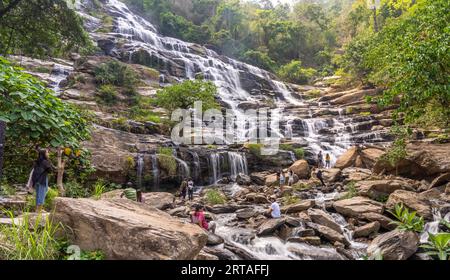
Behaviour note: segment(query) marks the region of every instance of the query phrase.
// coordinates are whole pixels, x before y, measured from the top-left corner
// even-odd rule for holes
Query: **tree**
[[[308,81],[316,75],[316,71],[314,69],[310,68],[302,68],[302,62],[298,60],[294,60],[289,63],[281,67],[278,72],[279,77],[289,82],[303,84],[307,83]]]
[[[86,32],[84,31],[81,19],[74,10],[70,8],[65,0],[42,0],[10,1],[0,0],[0,54],[4,55],[19,52],[32,56],[58,56],[68,51],[75,50],[90,49],[92,44]]]
[[[201,101],[203,110],[206,110],[219,107],[215,99],[215,95],[217,94],[217,87],[210,81],[205,81],[197,79],[198,80],[187,80],[181,83],[170,86],[158,91],[156,96],[155,103],[159,106],[167,109],[170,113],[176,109],[188,109],[193,107],[194,102]]]
[[[85,140],[89,137],[88,121],[85,119],[80,111],[71,105],[63,102],[58,98],[54,94],[51,90],[46,88],[44,84],[32,76],[23,72],[20,68],[16,68],[5,59],[0,56],[0,121],[7,123],[6,132],[6,137],[15,144],[15,149],[27,148],[31,151],[37,144],[41,147],[52,147],[60,150],[64,147],[78,148],[81,142]],[[58,181],[62,192],[62,175],[64,171],[64,165],[59,165]]]

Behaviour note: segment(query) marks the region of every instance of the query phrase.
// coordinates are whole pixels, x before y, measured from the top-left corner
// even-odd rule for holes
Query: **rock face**
[[[299,179],[308,179],[310,175],[310,170],[308,162],[305,160],[301,160],[297,161],[288,169],[292,170],[293,173],[298,176]]]
[[[283,225],[284,225],[286,221],[284,218],[280,218],[278,219],[269,219],[262,224],[260,226],[258,230],[258,236],[265,236],[273,234],[273,233]]]
[[[55,199],[55,212],[52,216],[55,220],[72,229],[69,233],[72,244],[77,244],[82,250],[102,250],[106,255],[107,259],[138,259],[143,260],[194,259],[206,244],[208,236],[200,227],[188,223],[184,223],[157,209],[143,204],[124,199],[101,200],[59,198]]]
[[[156,208],[160,210],[165,210],[172,207],[173,202],[175,198],[173,194],[165,192],[149,192],[151,193],[147,193],[143,194],[144,199],[144,203],[148,205]]]
[[[406,260],[415,253],[418,249],[419,239],[416,233],[409,231],[401,231],[395,230],[390,232],[383,234],[377,237],[372,241],[367,250],[369,256],[373,256],[379,253],[382,255],[384,260]]]
[[[298,213],[304,211],[314,206],[315,204],[314,200],[306,200],[299,203],[291,205],[285,206],[280,209],[282,214],[283,213],[285,214]]]
[[[430,201],[421,196],[419,193],[401,190],[397,190],[389,196],[389,198],[386,204],[386,207],[392,209],[399,203],[403,203],[406,207],[417,212],[418,215],[423,217],[426,219],[432,219],[432,213]]]
[[[337,201],[333,203],[333,208],[339,213],[345,216],[352,217],[357,217],[363,213],[372,212],[382,214],[384,210],[383,204],[364,197],[353,197],[353,198]]]

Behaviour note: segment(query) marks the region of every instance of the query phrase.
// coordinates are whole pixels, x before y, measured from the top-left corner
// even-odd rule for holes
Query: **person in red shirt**
[[[206,220],[204,211],[204,207],[202,205],[198,205],[195,207],[195,211],[191,214],[191,222],[198,225],[204,229],[213,233],[215,233],[216,225],[212,220],[209,224]]]

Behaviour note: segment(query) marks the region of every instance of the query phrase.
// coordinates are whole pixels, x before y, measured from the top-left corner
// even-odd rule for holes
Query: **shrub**
[[[173,148],[169,147],[159,147],[158,150],[158,154],[169,156],[173,156]]]
[[[303,183],[299,182],[297,183],[292,186],[294,191],[302,191],[310,189],[313,186]]]
[[[134,89],[139,80],[136,72],[132,69],[126,64],[115,60],[111,60],[96,67],[95,72],[95,78],[97,82],[102,85],[112,85]]]
[[[5,182],[4,183],[0,183],[0,194],[8,196],[11,195],[15,195],[16,193],[16,189],[12,186],[11,186]]]
[[[276,65],[276,64],[270,57],[266,52],[257,51],[253,50],[248,50],[241,56],[241,60],[245,62],[249,63],[261,68],[265,69],[269,71],[273,71]]]
[[[158,163],[161,169],[166,171],[169,176],[176,176],[177,172],[177,162],[173,155],[158,154],[157,156],[158,158]]]
[[[391,222],[396,225],[397,225],[397,229],[401,230],[408,231],[422,232],[424,227],[424,221],[422,217],[420,217],[416,216],[416,212],[409,212],[409,208],[408,210],[402,203],[395,205],[394,211],[389,211],[398,221]]]
[[[245,145],[248,150],[249,148],[250,153],[251,153],[256,156],[259,157],[261,157],[261,150],[263,146],[262,144],[247,144]]]
[[[83,186],[77,182],[75,181],[69,181],[71,182],[67,182],[64,184],[65,190],[65,194],[67,197],[76,198],[86,198],[91,196],[89,189]]]
[[[58,242],[55,237],[57,230],[62,226],[59,224],[55,224],[47,217],[44,218],[42,215],[37,215],[36,220],[32,221],[29,214],[24,214],[21,218],[19,223],[17,223],[12,212],[6,212],[7,216],[11,219],[12,223],[9,225],[0,225],[0,235],[3,239],[0,243],[0,259],[13,260],[53,260],[57,259],[59,254],[58,249]]]
[[[285,194],[287,195],[283,196],[283,204],[288,205],[296,204],[296,203],[300,202],[300,198],[292,194]]]
[[[295,150],[293,151],[296,156],[297,159],[303,159],[304,157],[304,149],[302,148],[295,148],[297,149],[293,149]]]
[[[289,63],[281,67],[280,68],[278,72],[278,76],[284,80],[289,82],[301,84],[305,84],[309,82],[317,73],[315,69],[309,68],[302,68],[302,62],[298,60],[294,60]]]
[[[449,260],[450,250],[450,233],[439,233],[435,235],[431,233],[428,233],[429,237],[428,243],[420,246],[425,249],[427,254],[432,256],[436,255],[439,259],[440,260]]]
[[[346,185],[347,194],[341,199],[348,199],[352,198],[356,196],[358,196],[358,191],[355,185],[355,182],[351,182]]]
[[[97,94],[100,99],[100,101],[108,105],[113,105],[117,103],[118,99],[117,94],[117,90],[115,86],[111,85],[103,85],[98,89],[98,93]]]
[[[100,199],[101,195],[107,191],[107,186],[105,182],[104,181],[100,179],[94,184],[93,189],[92,195],[94,198],[95,199]]]
[[[212,205],[225,204],[226,202],[226,198],[219,190],[215,189],[210,189],[206,191],[205,195],[205,199],[208,204]]]

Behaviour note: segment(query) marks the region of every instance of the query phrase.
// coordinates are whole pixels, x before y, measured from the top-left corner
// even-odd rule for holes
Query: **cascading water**
[[[159,186],[159,176],[160,174],[158,162],[158,157],[156,154],[152,154],[154,155],[151,155],[152,169],[153,185],[154,189],[157,189]]]
[[[193,169],[192,167],[193,173],[192,171],[194,179],[195,180],[199,180],[201,175],[201,172],[200,159],[197,153],[192,151],[189,151],[189,152],[193,159],[192,161]]]
[[[142,186],[142,178],[144,166],[144,156],[141,154],[138,155],[138,156],[136,165],[137,169],[136,179],[138,188],[141,188]]]
[[[247,160],[245,154],[243,153],[232,152],[228,152],[228,158],[230,169],[230,175],[232,179],[232,180],[236,180],[237,176],[241,173],[245,174],[246,176],[248,173]]]
[[[429,238],[429,233],[433,234],[437,234],[439,231],[439,226],[442,220],[444,220],[448,222],[450,222],[450,212],[445,215],[443,219],[439,209],[440,208],[432,208],[433,220],[432,222],[429,222],[425,224],[424,229],[420,236],[420,243],[427,243]]]
[[[220,180],[222,176],[221,173],[221,161],[220,154],[218,153],[211,153],[209,156],[208,161],[209,159],[209,165],[211,177],[211,183],[213,184]]]

